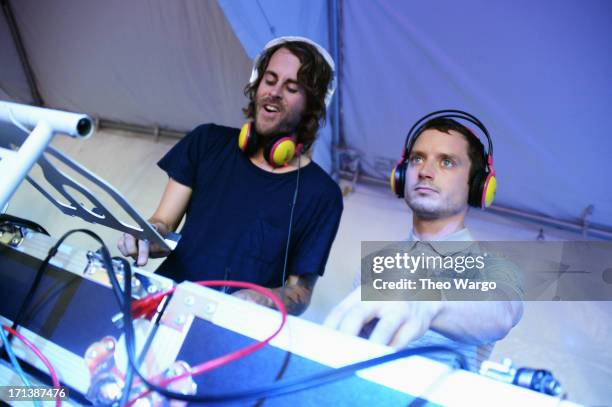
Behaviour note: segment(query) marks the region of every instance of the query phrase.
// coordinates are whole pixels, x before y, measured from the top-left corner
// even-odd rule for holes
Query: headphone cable
[[[283,269],[282,277],[281,296],[281,300],[284,304],[285,299],[286,279],[286,272],[288,259],[288,255],[290,244],[294,211],[296,204],[299,189],[299,185],[301,164],[301,153],[298,157],[298,165],[296,179],[296,183],[294,191],[289,219],[288,234],[285,251]]]

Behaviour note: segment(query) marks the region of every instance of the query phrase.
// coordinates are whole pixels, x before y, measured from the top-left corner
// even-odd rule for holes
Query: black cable
[[[275,382],[277,382],[281,379],[282,379],[287,370],[289,366],[289,363],[293,354],[292,353],[291,351],[287,350],[283,359],[283,362],[279,371],[274,379]],[[262,398],[258,400],[254,406],[255,407],[262,407],[267,399],[266,398]]]
[[[129,318],[129,323],[132,327],[132,335],[133,331],[131,308],[131,302],[132,298],[131,291],[132,286],[131,283],[132,278],[131,265],[126,259],[119,257],[113,257],[113,259],[121,262],[124,270],[124,276],[123,305],[120,304],[122,314],[123,312],[124,327],[127,320],[126,318]],[[124,388],[120,402],[120,407],[128,403],[134,377],[134,368],[132,364],[128,362],[124,383]],[[153,328],[153,331],[144,344],[141,350],[140,355],[135,366],[139,369],[150,347],[156,328]],[[126,352],[128,348],[127,334],[126,337]],[[165,305],[160,312],[161,315],[165,309]],[[134,358],[135,356],[135,349],[133,349]],[[116,276],[112,273],[115,279],[116,281]],[[126,334],[125,327],[124,329],[124,334]],[[127,308],[126,310],[125,304],[127,304]],[[156,322],[152,321],[151,322],[156,324]]]
[[[124,285],[123,296],[124,294],[123,302],[119,302],[119,305],[122,309],[124,323],[124,327],[127,319],[129,320],[129,324],[133,327],[132,323],[131,304],[131,264],[126,260],[119,257],[115,257],[112,259],[116,259],[122,263],[124,272]],[[127,404],[129,400],[129,394],[130,396],[134,375],[134,370],[129,361],[126,367],[126,371],[122,395],[119,406],[123,406]],[[113,268],[109,272],[107,268],[107,273],[115,277],[114,279],[118,287],[118,281],[116,281],[116,276]],[[129,269],[130,279],[126,278]],[[127,335],[126,338],[126,350],[128,346],[127,343]],[[127,302],[127,314],[125,306]],[[129,301],[125,299],[129,297]],[[119,294],[117,291],[115,294]],[[142,351],[146,353],[146,350]],[[113,286],[115,285],[111,282]]]
[[[292,228],[294,211],[296,204],[299,189],[299,185],[301,164],[301,154],[298,158],[298,166],[296,178],[296,185],[294,191],[289,220],[287,241],[285,251],[283,269],[282,276],[281,297],[281,301],[284,305],[285,296],[286,278],[286,273],[290,243]]]
[[[129,346],[126,325],[129,325],[133,331],[134,327],[132,323],[132,267],[128,261],[124,259],[119,259],[123,265],[123,302],[119,302],[119,306],[123,315],[123,322],[125,337],[125,347],[127,351],[130,346],[134,346],[134,342],[133,340]],[[139,367],[133,365],[131,360],[128,360],[126,368],[123,390],[119,404],[119,406],[123,406],[127,404],[130,399],[130,395],[132,388],[132,384],[134,380],[134,369]],[[108,273],[109,279],[115,283],[111,282],[112,287],[120,285],[113,269],[107,269],[106,272]],[[115,293],[115,294],[119,294],[120,290]]]
[[[430,346],[410,349],[404,349],[394,353],[345,366],[337,369],[328,370],[301,378],[287,379],[281,382],[257,388],[233,393],[205,396],[206,401],[213,402],[236,401],[264,397],[268,398],[281,396],[287,394],[305,390],[318,386],[326,384],[346,378],[352,375],[357,371],[395,360],[415,355],[419,355],[433,353],[453,353],[458,357],[459,363],[462,368],[467,368],[467,363],[463,355],[449,348],[442,346]],[[194,397],[188,401],[198,401]]]

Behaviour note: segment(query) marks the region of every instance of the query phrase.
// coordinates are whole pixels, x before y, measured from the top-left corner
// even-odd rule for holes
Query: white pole
[[[53,136],[53,132],[50,126],[45,122],[39,122],[30,135],[16,152],[12,152],[5,157],[0,162],[0,207],[3,207],[8,201],[34,164],[50,142]]]
[[[55,133],[62,133],[73,137],[84,138],[89,137],[93,132],[94,128],[92,120],[86,115],[0,101],[0,121],[11,123],[26,132],[33,128],[30,134],[16,151],[0,147],[0,208],[4,207],[27,174],[51,141]]]
[[[2,101],[0,101],[0,121],[22,126],[32,129],[41,121],[46,121],[54,133],[62,133],[74,137],[86,138],[93,133],[94,127],[91,119],[86,115],[67,112]]]

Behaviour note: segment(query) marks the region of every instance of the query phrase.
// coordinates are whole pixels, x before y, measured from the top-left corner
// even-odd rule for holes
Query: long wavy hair
[[[320,124],[325,121],[326,115],[325,96],[333,74],[331,68],[315,47],[310,44],[299,41],[287,41],[266,49],[259,59],[257,65],[257,80],[246,85],[243,92],[250,102],[243,110],[246,117],[254,120],[256,108],[256,94],[257,90],[273,54],[281,48],[285,48],[298,58],[301,64],[297,76],[298,83],[305,89],[306,97],[306,106],[296,130],[297,142],[303,145],[305,151],[309,149],[315,140]]]

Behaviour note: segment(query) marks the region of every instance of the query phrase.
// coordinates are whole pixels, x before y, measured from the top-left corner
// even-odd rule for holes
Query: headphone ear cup
[[[482,208],[489,207],[492,203],[494,199],[496,191],[497,186],[497,182],[494,171],[488,174],[483,186],[481,200],[482,204]]]
[[[264,152],[265,158],[272,167],[279,167],[285,165],[292,160],[296,152],[296,142],[294,137],[290,136],[285,136],[271,140],[266,145]]]
[[[391,188],[398,198],[404,198],[405,181],[406,177],[407,165],[406,161],[402,161],[395,166],[391,172],[390,177],[390,182]]]
[[[248,156],[253,155],[256,149],[257,145],[257,136],[256,132],[252,130],[253,122],[246,122],[242,127],[239,135],[238,142],[239,149],[244,152]]]

